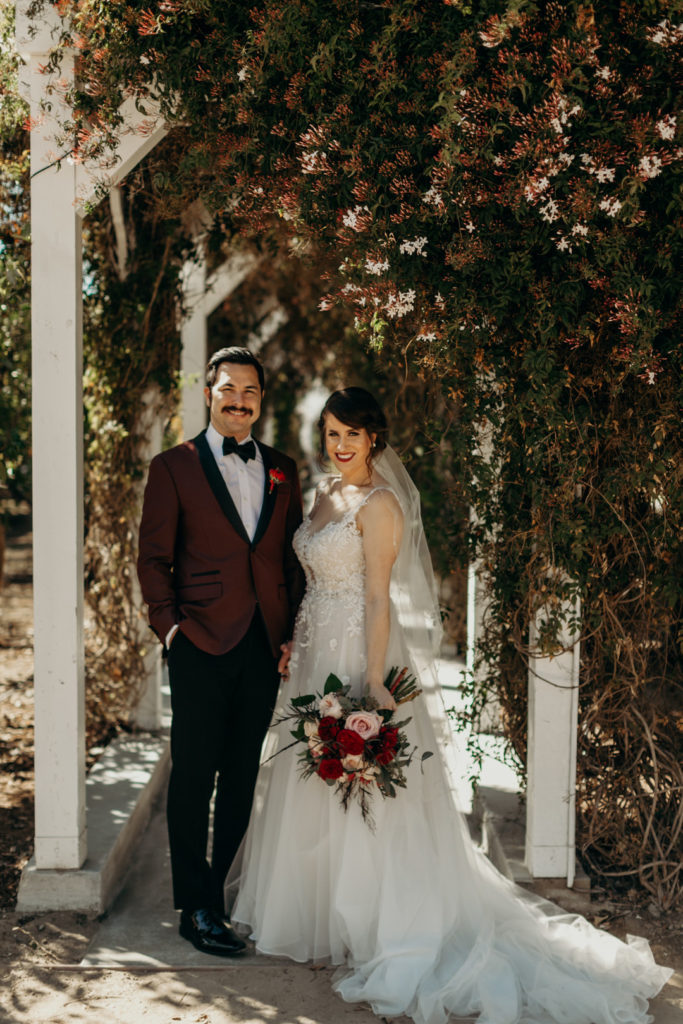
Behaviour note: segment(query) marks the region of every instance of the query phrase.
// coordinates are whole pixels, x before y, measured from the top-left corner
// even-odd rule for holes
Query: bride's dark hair
[[[319,436],[319,461],[322,465],[326,459],[325,436],[325,417],[328,412],[345,425],[357,429],[365,429],[368,435],[375,435],[374,445],[368,456],[368,471],[371,467],[372,459],[386,447],[387,443],[388,428],[385,414],[372,394],[363,388],[354,386],[338,390],[331,394],[324,405],[318,422]]]

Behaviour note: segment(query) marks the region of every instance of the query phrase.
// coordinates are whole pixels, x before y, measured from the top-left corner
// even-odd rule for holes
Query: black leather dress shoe
[[[210,909],[202,908],[191,912],[182,910],[179,929],[180,935],[189,941],[200,951],[214,955],[227,957],[238,955],[244,952],[247,944],[237,935],[232,926],[219,918]]]

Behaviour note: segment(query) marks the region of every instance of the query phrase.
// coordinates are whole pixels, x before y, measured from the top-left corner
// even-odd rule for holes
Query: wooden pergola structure
[[[122,108],[123,122],[114,166],[106,168],[73,162],[57,149],[58,123],[69,118],[66,96],[74,80],[74,54],[63,55],[58,81],[48,82],[43,69],[61,26],[56,8],[46,4],[38,22],[27,18],[28,0],[17,0],[16,42],[25,64],[21,74],[21,91],[31,110],[31,145],[34,604],[35,618],[35,871],[79,872],[87,859],[89,846],[85,791],[85,752],[83,622],[83,534],[82,265],[81,226],[88,205],[96,201],[96,185],[114,189],[167,133],[167,127],[154,111],[144,116],[130,99]],[[530,694],[526,864],[532,876],[565,876],[571,885],[574,871],[574,795],[576,767],[578,648],[567,636],[567,652],[555,658],[531,659],[529,674]],[[206,353],[206,318],[249,272],[248,263],[236,256],[208,280],[202,262],[187,267],[187,286],[194,310],[182,327],[186,434],[191,437],[205,422],[201,379]],[[469,629],[472,646],[476,641],[485,600],[481,577],[474,567],[470,579]],[[149,728],[158,723],[158,671],[152,664],[143,720]],[[150,428],[150,457],[161,443]]]

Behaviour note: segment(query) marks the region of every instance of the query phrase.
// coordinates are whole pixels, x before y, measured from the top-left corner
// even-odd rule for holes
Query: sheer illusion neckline
[[[360,509],[374,492],[384,490],[393,493],[387,485],[383,484],[379,484],[372,487],[367,493],[362,496],[360,500],[345,512],[341,517],[330,519],[317,529],[313,529],[313,520],[309,515],[306,520],[308,527],[308,533],[311,538],[316,536],[326,531],[329,527],[342,525],[351,520],[354,524],[355,528],[360,532],[355,521],[355,517]]]

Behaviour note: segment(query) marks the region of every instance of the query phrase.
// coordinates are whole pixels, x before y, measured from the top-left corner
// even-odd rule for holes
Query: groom
[[[173,715],[171,731],[172,764],[167,811],[175,907],[181,909],[180,934],[204,952],[227,957],[244,951],[245,945],[225,918],[223,885],[248,824],[261,749],[277,696],[279,674],[286,669],[292,625],[303,590],[303,574],[291,547],[292,536],[302,519],[301,490],[294,461],[251,437],[251,427],[259,418],[264,390],[264,368],[246,348],[230,347],[214,353],[207,366],[205,394],[210,413],[210,426],[196,437],[156,456],[151,462],[140,527],[138,573],[152,628],[167,649]],[[209,805],[215,788],[212,859],[207,861]]]

